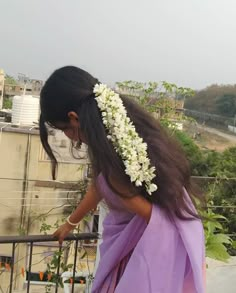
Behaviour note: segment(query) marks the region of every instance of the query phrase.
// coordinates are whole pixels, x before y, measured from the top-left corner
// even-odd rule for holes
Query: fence
[[[29,259],[27,271],[27,284],[26,293],[30,292],[31,278],[32,259],[33,253],[33,249],[34,243],[42,242],[46,242],[57,241],[52,235],[34,235],[30,236],[0,236],[0,244],[12,244],[12,254],[11,256],[13,261],[9,264],[10,275],[9,288],[8,292],[11,293],[13,292],[13,288],[15,260],[15,256],[16,244],[22,243],[29,244],[30,249],[29,254]],[[89,240],[94,240],[98,239],[98,233],[82,233],[77,235],[73,234],[66,237],[64,241],[71,241],[75,243],[74,250],[73,270],[71,286],[72,288],[72,293],[74,292],[74,283],[76,272],[76,266],[78,253],[78,245],[80,241]],[[58,263],[56,271],[56,278],[60,278],[61,273],[60,270],[61,266],[61,262],[60,253],[59,254]],[[55,293],[57,293],[60,282],[55,282]],[[62,248],[60,245],[59,252],[61,252]]]

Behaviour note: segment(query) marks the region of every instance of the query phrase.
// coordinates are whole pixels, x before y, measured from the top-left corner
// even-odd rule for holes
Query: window
[[[0,255],[0,269],[4,269],[8,266],[6,265],[11,266],[13,262],[13,258],[10,256],[6,256]]]

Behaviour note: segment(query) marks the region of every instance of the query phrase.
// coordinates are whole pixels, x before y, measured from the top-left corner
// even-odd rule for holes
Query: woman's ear
[[[70,125],[73,127],[78,127],[80,126],[78,117],[77,113],[73,112],[75,111],[71,111],[67,114],[68,116]]]

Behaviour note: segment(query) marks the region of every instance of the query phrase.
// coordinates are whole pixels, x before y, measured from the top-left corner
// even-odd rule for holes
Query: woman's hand
[[[58,239],[60,245],[62,245],[63,242],[65,237],[76,227],[74,226],[73,226],[66,222],[67,223],[65,223],[58,228],[53,234],[54,237]]]
[[[89,188],[84,197],[74,212],[70,215],[69,220],[73,223],[79,223],[84,217],[88,212],[96,208],[98,203],[100,202],[102,198],[96,188],[95,184],[93,183],[92,183]],[[65,237],[77,226],[73,225],[70,225],[67,221],[66,223],[62,225],[54,232],[53,236],[58,239],[58,240],[60,244],[61,245]]]

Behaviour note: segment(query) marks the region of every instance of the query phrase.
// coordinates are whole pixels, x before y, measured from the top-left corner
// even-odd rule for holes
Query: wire
[[[16,205],[7,205],[0,202],[0,205],[10,208],[14,208],[16,209],[20,207],[27,207],[38,206],[39,208],[44,207],[53,207],[58,208],[62,205],[56,206],[53,204],[40,204],[40,207],[39,205],[35,203],[31,204],[17,205],[17,208]],[[213,205],[211,206],[207,206],[207,208],[213,208],[213,209],[217,208],[228,209],[226,208],[232,209],[236,209],[236,205]],[[64,207],[70,207],[74,206],[74,203],[63,204]],[[69,201],[69,198],[62,198],[64,199],[68,199]]]
[[[23,192],[26,193],[31,193],[29,192],[36,193],[47,193],[45,194],[52,193],[56,193],[57,191],[61,193],[71,193],[82,192],[79,190],[58,190],[60,189],[52,191],[36,190],[27,190]],[[17,193],[21,193],[24,191],[20,190],[11,190],[13,191],[9,190],[3,191],[0,190],[0,194],[2,191],[2,193],[6,192]]]
[[[54,204],[49,205],[45,204],[39,206],[38,204],[34,204],[22,205],[17,205],[17,207],[14,205],[8,205],[1,203],[0,204],[1,205],[9,208],[13,208],[17,210],[18,210],[19,207],[28,207],[37,206],[38,208],[45,207],[53,207],[57,208],[61,207],[61,205],[57,206],[53,205]],[[71,204],[66,204],[62,206],[69,207],[74,206]]]
[[[225,178],[218,177],[208,176],[191,176],[191,178],[196,179],[194,178],[199,179],[210,179],[214,180],[212,179],[219,180],[226,180],[224,181],[231,180],[236,180],[236,177],[227,178],[223,177]]]
[[[69,199],[73,200],[75,200],[78,198],[72,197],[58,197],[54,198],[50,197],[44,197],[42,198],[28,198],[28,200],[38,200],[36,201],[41,200],[71,200]],[[0,197],[0,200],[22,200],[22,198],[21,197],[15,198],[4,198]],[[27,201],[27,198],[23,198],[26,199]]]
[[[20,178],[14,178],[4,177],[0,177],[0,180],[5,180],[20,181],[37,182],[53,183],[66,184],[76,184],[79,182],[77,181],[62,181],[52,180],[34,179],[27,179],[27,180]],[[195,176],[191,176],[191,178],[207,179],[211,179],[230,180],[236,180],[236,177],[227,178],[223,178],[211,176],[197,176],[193,175]]]
[[[0,177],[0,180],[5,180],[20,181],[36,182],[54,183],[65,184],[78,183],[78,181],[65,181],[51,180],[35,179],[27,179],[27,180],[20,178],[16,178],[4,177]]]
[[[213,205],[215,206],[209,206],[206,208],[236,208],[236,205],[231,205],[233,206],[228,205],[224,206],[217,206]]]
[[[50,197],[44,197],[40,198],[40,197],[27,198],[25,197],[24,199],[32,201],[33,200],[39,201],[40,200],[72,200],[81,199],[76,196],[74,197],[52,197],[54,198]],[[0,200],[8,200],[6,201],[13,200],[22,200],[22,197],[13,198],[9,197],[8,198],[2,197],[0,197]]]

